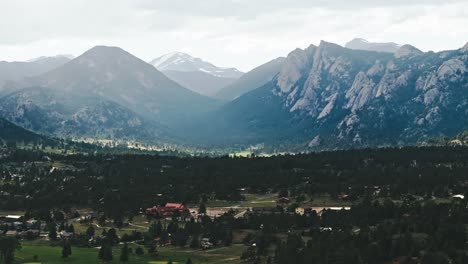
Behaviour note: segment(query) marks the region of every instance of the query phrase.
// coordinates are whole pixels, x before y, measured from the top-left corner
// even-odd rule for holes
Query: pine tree
[[[99,252],[98,258],[106,262],[113,260],[112,250],[111,246],[104,244],[103,244]]]
[[[226,234],[225,240],[224,241],[224,245],[226,246],[230,246],[232,243],[233,237],[232,230],[228,230]]]
[[[112,247],[110,246],[108,246],[106,252],[104,260],[107,261],[111,261],[113,260]]]
[[[56,225],[52,223],[52,224],[49,225],[49,231],[48,235],[49,239],[54,240],[57,238],[57,234]]]
[[[129,252],[127,243],[124,243],[124,246],[122,248],[120,257],[120,261],[123,262],[127,262],[129,259]]]
[[[157,237],[157,225],[156,223],[152,223],[149,228],[148,231],[148,233],[151,239],[153,239]]]
[[[198,213],[199,214],[206,214],[206,207],[204,203],[205,202],[201,202],[199,206]]]
[[[135,251],[135,254],[139,255],[143,255],[144,253],[144,252],[143,248],[139,247],[137,247]]]
[[[15,251],[21,248],[21,244],[17,238],[4,236],[0,236],[0,262],[3,263],[10,264],[8,263],[13,263],[15,259],[15,254],[14,256]]]
[[[71,245],[69,241],[65,241],[63,245],[62,254],[62,258],[67,258],[72,254]]]
[[[95,230],[93,226],[89,226],[87,230],[86,231],[87,236],[89,237],[93,237],[95,234]]]
[[[70,224],[68,227],[68,228],[67,232],[74,233],[75,232],[73,224]]]
[[[162,233],[163,229],[161,222],[162,221],[158,221],[156,228],[156,237],[160,237]]]

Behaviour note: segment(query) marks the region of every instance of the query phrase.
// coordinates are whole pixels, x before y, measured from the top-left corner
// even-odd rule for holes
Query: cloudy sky
[[[44,0],[0,0],[0,60],[25,60],[44,55],[67,54],[78,55],[95,45],[106,45],[119,46],[146,61],[172,51],[183,51],[222,66],[233,66],[245,71],[271,59],[285,55],[296,47],[306,47],[310,44],[318,44],[321,39],[343,45],[354,37],[361,37],[373,41],[389,41],[411,44],[423,50],[434,50],[455,49],[464,45],[468,40],[468,0],[462,0],[269,0]]]

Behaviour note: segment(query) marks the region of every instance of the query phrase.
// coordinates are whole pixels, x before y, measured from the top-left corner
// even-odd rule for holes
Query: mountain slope
[[[84,138],[130,140],[145,141],[156,143],[170,140],[165,128],[153,122],[148,121],[130,110],[114,102],[102,98],[69,92],[64,92],[42,87],[32,87],[18,91],[0,99],[0,115],[24,128],[43,134],[71,138]]]
[[[214,95],[215,99],[216,98],[227,100],[232,100],[244,94],[257,88],[262,86],[271,80],[278,74],[285,59],[285,58],[280,57],[255,68],[252,70],[246,73],[233,83],[223,88]]]
[[[2,91],[2,88],[1,88],[6,81],[16,81],[24,78],[42,74],[46,72],[61,66],[70,61],[70,58],[67,56],[63,56],[59,55],[54,57],[41,57],[30,61],[24,62],[12,62],[0,61],[0,95],[5,93],[9,91]]]
[[[21,142],[30,143],[36,143],[46,141],[48,141],[48,139],[44,137],[24,129],[0,117],[0,142],[5,143]]]
[[[220,142],[233,142],[239,144],[267,143],[286,146],[290,144],[302,144],[302,148],[323,149],[412,144],[427,138],[443,135],[454,135],[468,128],[468,92],[468,44],[462,49],[436,53],[430,52],[424,53],[409,45],[402,46],[395,54],[380,52],[353,50],[323,41],[318,47],[312,45],[305,50],[297,49],[289,54],[279,74],[268,84],[238,98],[224,107],[211,119],[213,126],[222,129]],[[247,142],[241,138],[248,138]]]
[[[193,91],[206,96],[211,96],[216,93],[221,89],[226,86],[236,81],[236,78],[228,78],[215,76],[201,71],[180,71],[168,70],[163,72],[166,76],[183,86]]]
[[[345,44],[345,47],[350,49],[361,50],[373,51],[384,52],[395,53],[401,46],[401,45],[391,42],[386,43],[382,43],[368,42],[367,40],[360,38],[356,38]]]

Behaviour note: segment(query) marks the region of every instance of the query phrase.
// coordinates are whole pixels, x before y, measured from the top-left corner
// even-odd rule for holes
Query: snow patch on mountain
[[[238,78],[244,74],[238,70],[234,68],[225,68],[216,66],[199,58],[193,57],[191,55],[181,52],[171,52],[153,60],[149,62],[152,65],[161,71],[180,71],[185,72],[198,71],[210,74],[217,77],[228,78]]]

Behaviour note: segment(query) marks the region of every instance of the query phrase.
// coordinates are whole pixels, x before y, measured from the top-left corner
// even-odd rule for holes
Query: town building
[[[164,218],[176,216],[178,217],[185,218],[190,217],[190,212],[188,208],[185,204],[173,203],[167,203],[163,206],[159,206],[159,205],[151,207],[146,209],[146,213],[148,216],[152,216],[160,218]]]
[[[298,207],[295,209],[295,213],[302,216],[302,215],[309,214],[312,212],[312,208],[308,207]]]

